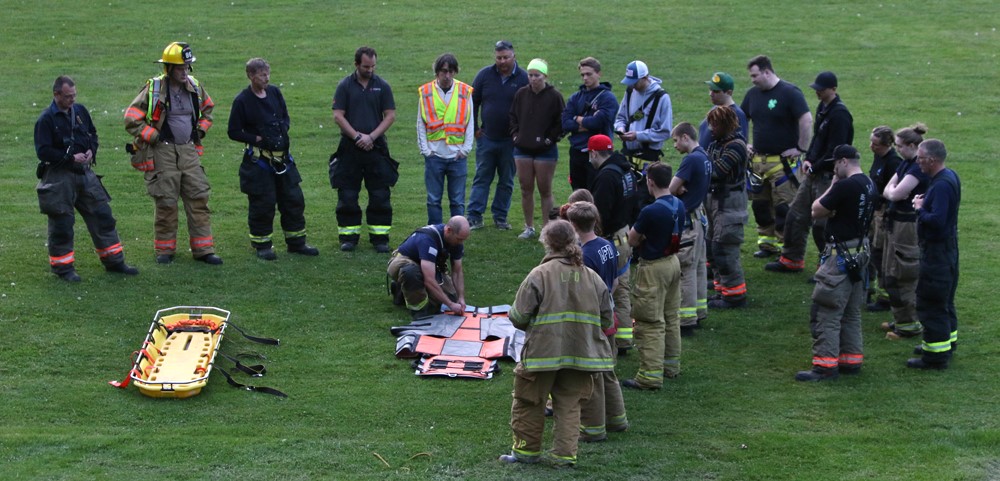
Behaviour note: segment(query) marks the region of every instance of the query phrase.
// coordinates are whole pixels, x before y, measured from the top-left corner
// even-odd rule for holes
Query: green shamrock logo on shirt
[[[777,99],[770,99],[768,103],[768,107],[769,109],[773,109],[776,107],[777,103]]]

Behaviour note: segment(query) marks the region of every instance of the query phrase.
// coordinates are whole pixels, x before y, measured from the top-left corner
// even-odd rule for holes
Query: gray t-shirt
[[[167,122],[175,144],[184,144],[190,142],[192,133],[194,110],[191,93],[182,87],[176,91],[172,84],[168,93],[170,97],[170,108],[167,113]]]

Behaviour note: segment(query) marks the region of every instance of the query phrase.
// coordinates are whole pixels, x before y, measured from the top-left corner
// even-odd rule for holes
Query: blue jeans
[[[425,182],[427,193],[428,224],[438,224],[443,222],[441,204],[445,180],[447,179],[451,216],[464,215],[464,207],[467,172],[467,158],[444,159],[434,155],[425,157]]]
[[[513,143],[511,139],[492,140],[484,136],[477,139],[476,156],[476,171],[472,185],[472,190],[468,206],[469,220],[482,220],[495,174],[499,175],[491,210],[494,221],[506,221],[512,198],[514,184],[515,166],[513,158]]]

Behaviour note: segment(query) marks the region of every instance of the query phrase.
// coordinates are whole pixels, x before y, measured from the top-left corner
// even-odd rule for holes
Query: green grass
[[[996,295],[999,190],[996,170],[1000,141],[992,132],[999,114],[996,5],[987,0],[913,3],[721,2],[473,2],[457,7],[407,0],[351,3],[312,1],[175,2],[168,8],[116,0],[94,3],[2,0],[6,61],[0,97],[0,182],[4,219],[0,246],[0,479],[458,479],[967,480],[1000,478],[1000,421],[998,410]],[[379,51],[378,73],[392,83],[398,105],[398,121],[388,133],[394,157],[403,163],[395,197],[394,243],[425,221],[422,163],[415,146],[416,87],[431,78],[430,65],[438,53],[455,52],[465,82],[491,60],[491,44],[502,37],[514,42],[522,65],[535,56],[549,60],[552,82],[567,96],[577,88],[576,60],[590,54],[600,59],[618,97],[623,66],[637,57],[646,61],[671,94],[676,121],[700,121],[709,104],[703,81],[720,69],[737,78],[737,101],[750,85],[743,65],[753,54],[770,54],[780,77],[802,86],[813,109],[816,102],[807,86],[819,70],[834,70],[840,78],[840,93],[855,117],[856,145],[863,149],[871,127],[925,122],[950,148],[950,162],[965,181],[961,220],[962,277],[957,301],[961,323],[961,349],[949,372],[911,372],[902,367],[912,343],[884,342],[876,325],[887,317],[865,314],[866,363],[864,375],[818,386],[794,383],[791,375],[810,364],[806,276],[765,274],[760,261],[744,256],[752,307],[739,313],[714,312],[699,335],[684,341],[683,376],[658,393],[625,393],[632,429],[600,445],[581,445],[579,467],[572,472],[496,464],[495,457],[509,448],[510,368],[488,383],[416,378],[406,362],[394,359],[389,327],[408,322],[384,292],[384,259],[366,246],[346,255],[336,250],[335,192],[328,187],[326,161],[337,140],[329,106],[336,83],[351,71],[355,47],[368,43]],[[217,103],[216,123],[206,140],[205,168],[213,185],[213,226],[223,267],[198,266],[182,254],[172,266],[155,265],[152,254],[152,205],[123,151],[122,111],[146,78],[155,74],[160,50],[172,40],[189,40],[198,59],[194,71]],[[51,99],[48,87],[60,73],[76,77],[80,101],[91,109],[101,137],[100,163],[129,260],[143,271],[130,279],[103,274],[81,222],[77,226],[79,285],[66,285],[47,272],[45,222],[34,195],[32,124]],[[238,189],[239,147],[224,135],[231,100],[246,84],[242,65],[253,55],[270,59],[273,83],[282,87],[293,119],[293,148],[303,174],[310,240],[323,251],[317,259],[281,253],[274,264],[254,260],[246,235],[246,200]],[[214,305],[233,311],[234,321],[258,334],[282,338],[281,347],[259,347],[230,334],[222,345],[225,352],[260,351],[269,357],[267,378],[251,381],[286,391],[288,400],[231,389],[218,374],[198,397],[182,401],[149,399],[104,383],[124,375],[156,309],[183,304]],[[467,288],[470,304],[508,304],[523,276],[543,255],[539,244],[514,240],[515,233],[483,229],[467,241]],[[565,145],[555,186],[557,199],[567,196]],[[632,355],[617,367],[620,377],[631,377],[638,364]],[[516,193],[511,222],[521,222]]]

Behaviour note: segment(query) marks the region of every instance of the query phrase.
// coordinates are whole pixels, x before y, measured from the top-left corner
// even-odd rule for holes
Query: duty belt
[[[754,154],[751,161],[758,163],[779,162],[783,159],[788,160],[793,160],[797,157],[789,156],[783,156],[775,154]]]
[[[885,214],[887,218],[895,222],[914,222],[917,218],[917,214],[914,212],[907,212],[889,211]]]

